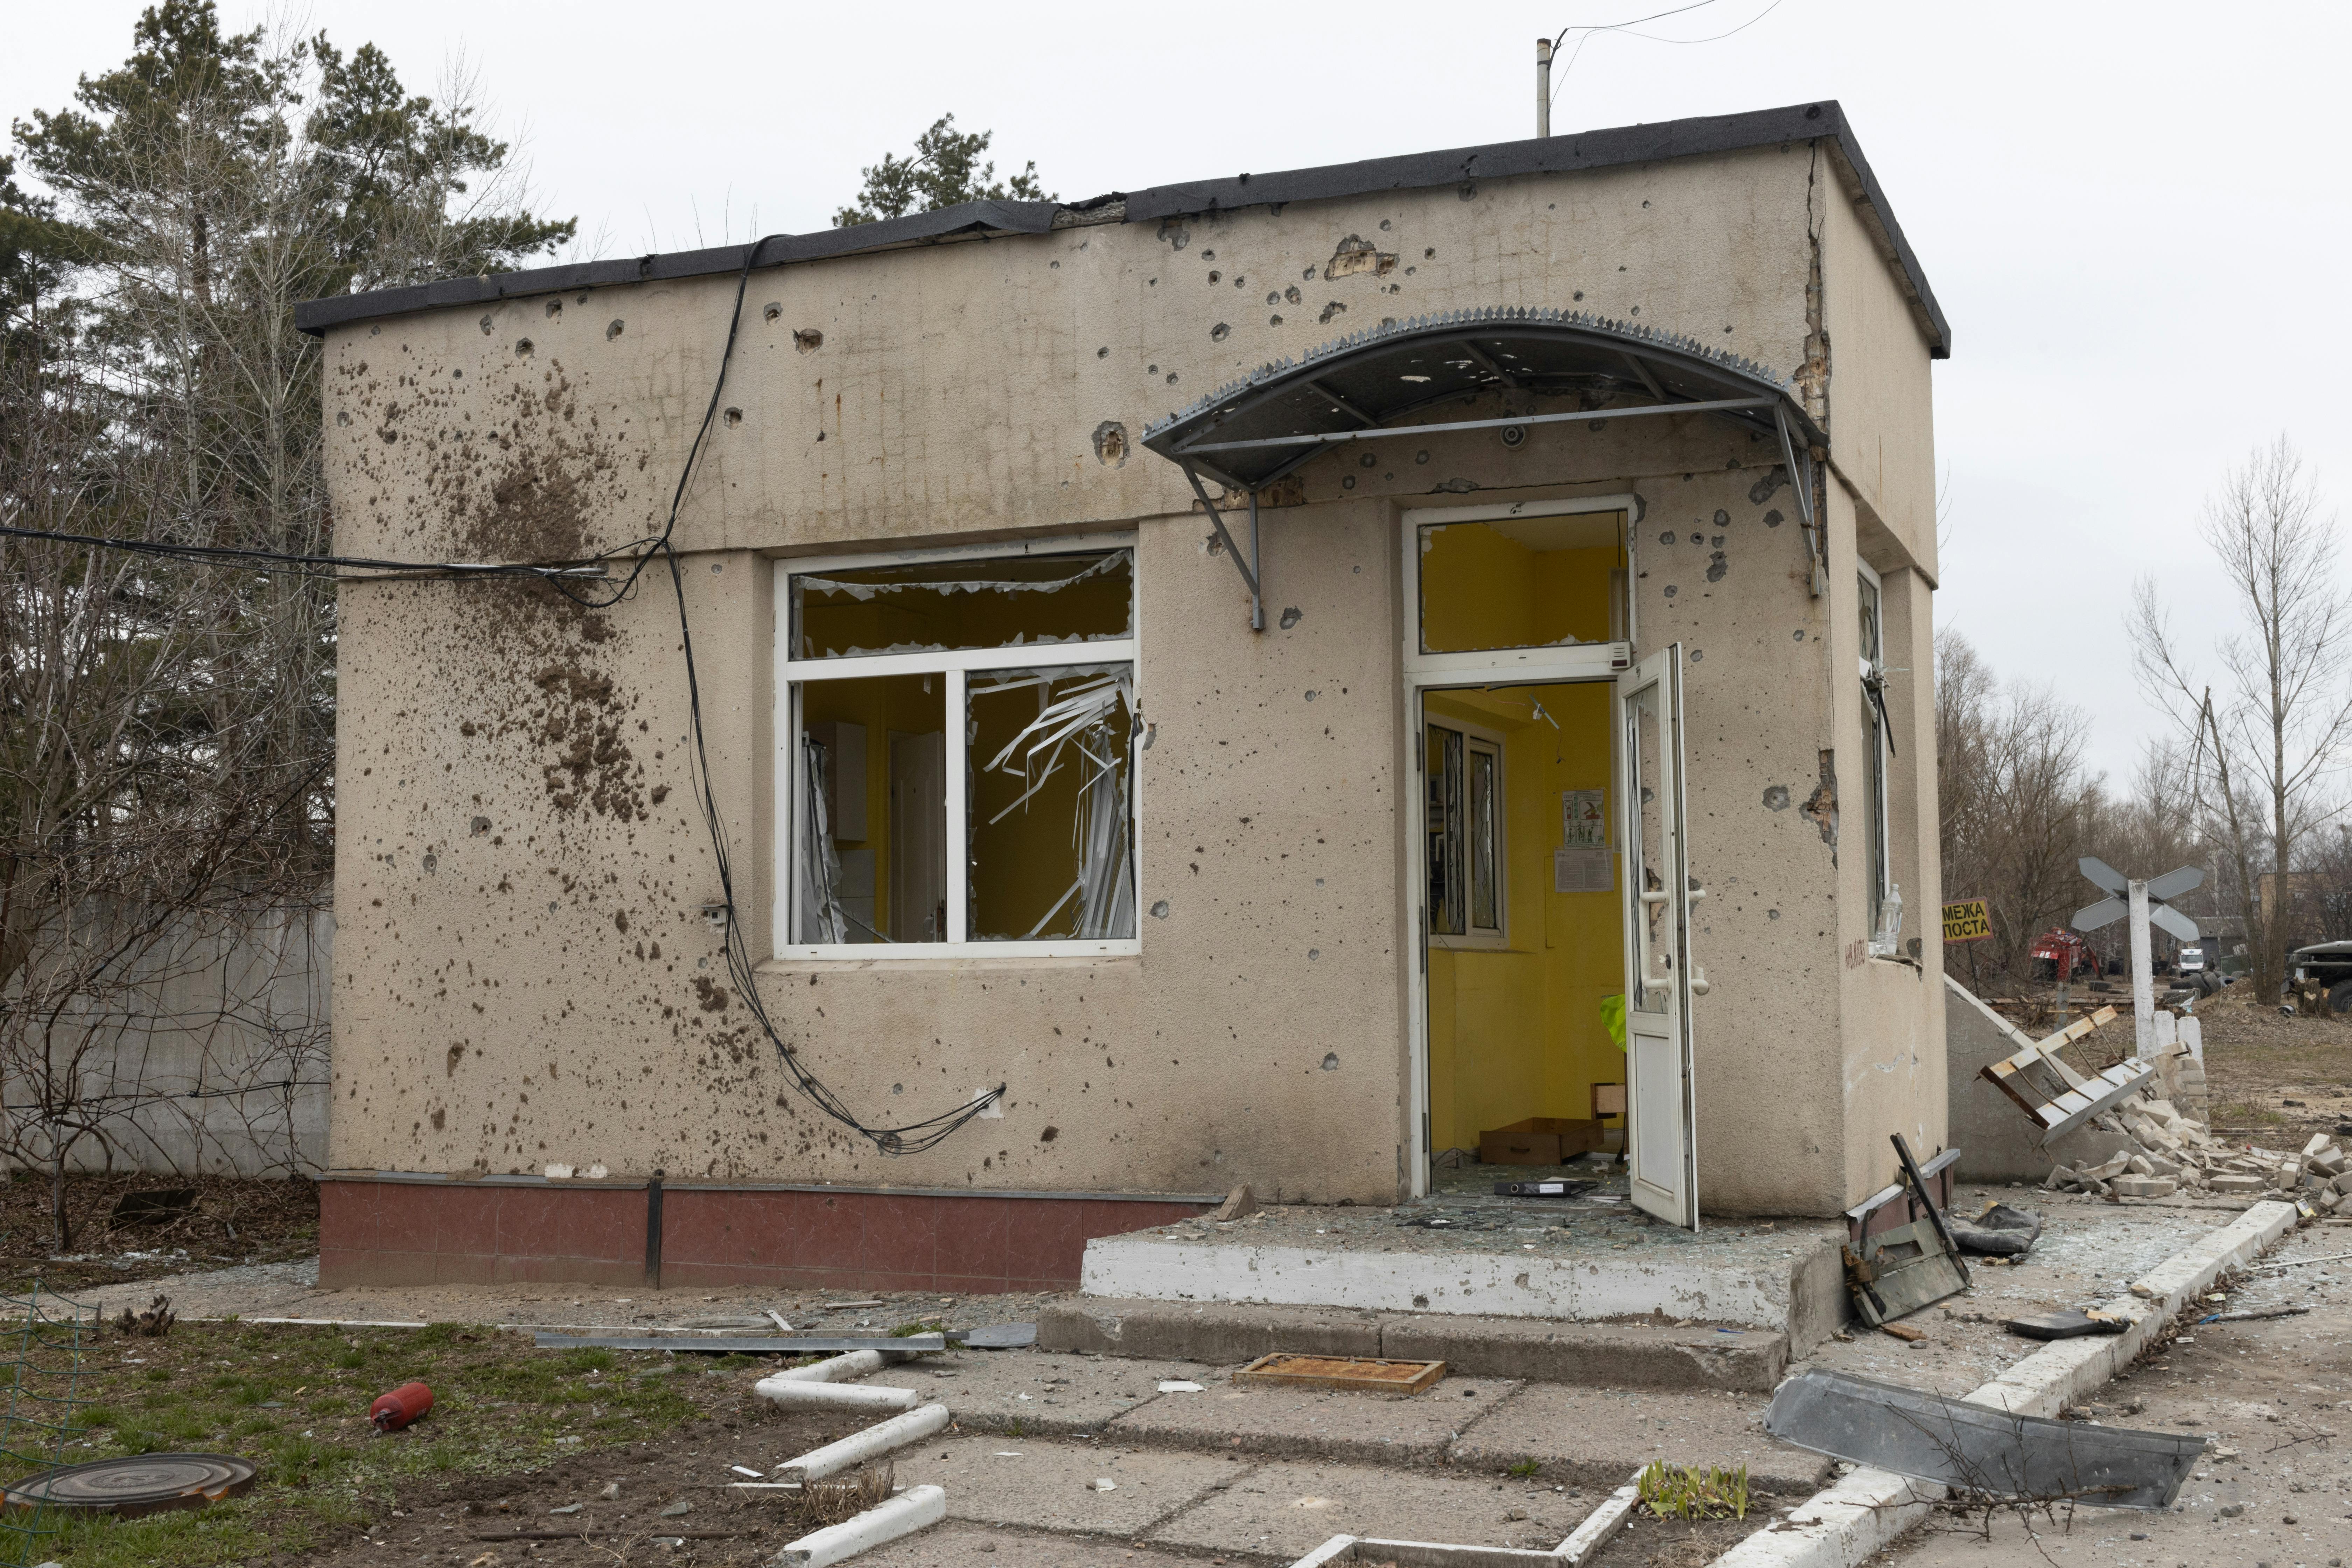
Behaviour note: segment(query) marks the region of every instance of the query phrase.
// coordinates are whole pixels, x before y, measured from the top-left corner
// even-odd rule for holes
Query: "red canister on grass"
[[[429,1386],[421,1382],[411,1382],[380,1396],[370,1408],[369,1419],[380,1432],[395,1431],[406,1426],[428,1413],[434,1405],[434,1395]]]

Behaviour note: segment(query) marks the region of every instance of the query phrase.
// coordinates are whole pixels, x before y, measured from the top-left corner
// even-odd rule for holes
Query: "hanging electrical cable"
[[[919,1153],[935,1146],[1003,1097],[1004,1083],[935,1117],[891,1127],[868,1126],[800,1059],[798,1052],[782,1037],[765,1008],[739,916],[730,847],[709,770],[698,675],[682,571],[673,540],[680,511],[718,411],[740,331],[749,277],[772,237],[768,236],[747,248],[735,291],[724,345],[707,408],[688,447],[661,532],[592,556],[587,563],[488,563],[392,561],[373,558],[304,554],[93,536],[0,526],[0,537],[42,540],[215,564],[350,580],[375,580],[386,577],[524,578],[541,581],[586,609],[604,608],[629,597],[655,560],[667,564],[676,602],[688,694],[689,767],[697,803],[712,845],[723,902],[725,965],[731,986],[779,1057],[798,1092],[823,1112],[889,1154]],[[609,591],[607,563],[625,560],[629,569]]]

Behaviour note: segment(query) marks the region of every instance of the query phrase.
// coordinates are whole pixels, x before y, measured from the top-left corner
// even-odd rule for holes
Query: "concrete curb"
[[[1048,1306],[1037,1316],[1038,1346],[1045,1350],[1228,1365],[1279,1351],[1305,1354],[1445,1361],[1449,1373],[1593,1386],[1681,1391],[1712,1389],[1768,1394],[1785,1374],[1790,1352],[1789,1336],[1769,1331],[1660,1328],[1432,1314],[1382,1314],[1336,1308],[1082,1299]]]
[[[912,1409],[921,1402],[915,1390],[864,1384],[797,1381],[780,1374],[762,1379],[754,1384],[754,1394],[764,1401],[782,1407],[820,1408],[861,1411],[901,1411]]]
[[[2023,1415],[2053,1417],[2129,1364],[2172,1317],[2222,1274],[2245,1264],[2294,1228],[2299,1216],[2294,1205],[2265,1201],[2150,1271],[2103,1309],[2131,1319],[2126,1333],[2053,1342],[1966,1396],[1969,1401]],[[1923,1520],[1944,1489],[1864,1467],[1800,1505],[1786,1522],[1765,1527],[1715,1560],[1710,1568],[1854,1568]]]
[[[939,1523],[945,1518],[945,1490],[936,1485],[917,1486],[842,1523],[824,1528],[786,1545],[772,1561],[781,1568],[825,1568],[863,1552]]]
[[[773,1474],[782,1481],[802,1483],[824,1479],[948,1427],[952,1418],[946,1405],[932,1404],[885,1421],[804,1454],[777,1468]]]

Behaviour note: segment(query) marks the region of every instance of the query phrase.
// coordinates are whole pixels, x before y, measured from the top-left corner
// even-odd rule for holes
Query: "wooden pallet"
[[[1263,1356],[1234,1373],[1231,1380],[1237,1384],[1286,1385],[1394,1394],[1418,1394],[1434,1386],[1445,1371],[1444,1361],[1411,1361],[1348,1357],[1331,1357],[1277,1352]]]

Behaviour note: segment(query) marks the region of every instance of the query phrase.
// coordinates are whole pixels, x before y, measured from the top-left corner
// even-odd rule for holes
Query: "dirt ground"
[[[319,1212],[316,1184],[306,1179],[76,1174],[68,1176],[66,1205],[73,1239],[69,1251],[58,1255],[50,1208],[51,1188],[47,1176],[21,1172],[0,1183],[0,1291],[22,1295],[37,1279],[48,1289],[68,1294],[164,1274],[302,1258],[317,1253]],[[125,1194],[193,1193],[193,1203],[159,1219],[115,1223],[112,1216]]]
[[[2321,1262],[2352,1250],[2352,1228],[2323,1224],[2286,1238],[2265,1263],[2300,1261],[2298,1268],[2251,1269],[2217,1288],[2212,1312],[2305,1309],[2299,1315],[2254,1321],[2196,1324],[2141,1360],[2069,1414],[2075,1419],[2128,1427],[2188,1429],[2209,1435],[2209,1447],[2173,1510],[2160,1513],[2085,1508],[2028,1519],[2010,1511],[1939,1512],[1921,1530],[1872,1560],[1872,1568],[2011,1568],[2014,1565],[2093,1563],[2112,1568],[2339,1568],[2352,1553],[2352,1264]]]
[[[2352,1136],[2352,1016],[2282,1016],[2274,1006],[2225,994],[2200,1005],[2215,1133],[2271,1147],[2298,1149],[2315,1132]]]

